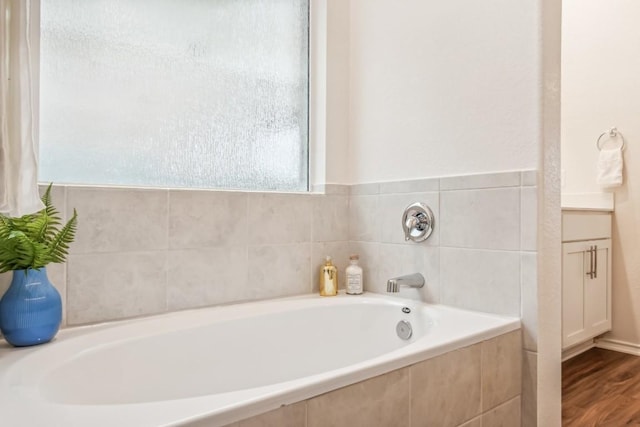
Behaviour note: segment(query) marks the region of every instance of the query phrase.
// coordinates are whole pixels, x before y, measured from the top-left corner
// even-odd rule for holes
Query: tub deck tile
[[[482,343],[482,389],[483,411],[487,411],[519,395],[522,387],[522,350],[521,329],[497,337]]]
[[[308,400],[307,415],[307,427],[369,427],[373,426],[390,427],[409,426],[409,368],[404,368],[324,394]]]
[[[475,344],[419,363],[411,367],[411,427],[417,427],[426,426],[455,427],[481,414],[481,344]]]
[[[292,405],[285,406],[252,418],[238,422],[235,427],[302,427],[306,426],[306,400]]]

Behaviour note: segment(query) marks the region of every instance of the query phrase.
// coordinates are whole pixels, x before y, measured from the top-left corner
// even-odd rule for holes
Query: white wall
[[[498,171],[537,168],[539,129],[538,117],[540,60],[538,50],[538,2],[515,2],[508,0],[481,2],[454,0],[441,2],[416,0],[399,3],[391,0],[351,0],[350,61],[350,159],[348,176],[351,183],[359,183]]]
[[[310,124],[310,179],[312,187],[316,185],[347,183],[348,179],[349,97],[349,2],[342,0],[311,1],[310,68],[310,91],[311,95]]]
[[[349,101],[349,2],[342,0],[329,0],[327,34],[328,57],[327,68],[327,86],[329,90],[327,94],[327,119],[328,123],[327,132],[327,176],[326,183],[348,183],[348,171]]]
[[[564,174],[563,193],[599,192],[595,170],[598,153],[595,145],[597,137],[605,130],[617,125],[629,142],[629,148],[625,153],[627,172],[627,183],[631,183],[640,163],[640,150],[634,147],[640,136],[640,86],[637,81],[640,74],[640,56],[637,51],[640,40],[640,3],[634,0],[563,0],[562,103],[562,167]],[[625,197],[625,190],[618,195]]]
[[[535,425],[536,417],[543,426],[560,425],[560,329],[559,146],[560,3],[554,0],[523,2],[496,0],[485,2],[454,0],[442,2],[409,0],[400,3],[389,0],[350,0],[349,162],[347,166],[348,182],[354,184],[538,168],[540,189],[538,196],[540,261],[537,288],[532,290],[539,302],[539,354],[527,352],[523,370],[531,382],[533,399],[538,398],[537,414],[529,414],[525,404],[523,426]]]
[[[540,18],[541,36],[540,55],[542,62],[541,86],[542,90],[541,105],[541,123],[542,131],[539,155],[540,161],[538,203],[538,255],[537,288],[538,318],[538,353],[537,364],[532,365],[528,359],[524,361],[523,371],[537,378],[537,426],[560,426],[561,421],[561,236],[560,187],[561,57],[561,28],[562,2],[555,0],[541,0],[540,5]]]
[[[562,165],[565,181],[562,191],[567,193],[600,192],[595,176],[595,169],[598,153],[595,145],[598,135],[611,126],[617,126],[627,140],[627,148],[624,153],[625,167],[625,185],[615,191],[615,208],[613,234],[613,330],[609,338],[640,345],[640,251],[640,152],[640,86],[638,80],[640,73],[640,56],[637,51],[640,44],[640,2],[633,0],[563,0],[562,108]]]

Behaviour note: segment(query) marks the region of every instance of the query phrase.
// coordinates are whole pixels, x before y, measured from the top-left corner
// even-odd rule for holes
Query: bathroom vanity
[[[593,339],[611,329],[611,259],[612,255],[611,246],[613,201],[609,203],[563,203],[562,218],[562,347],[566,359],[593,346]]]

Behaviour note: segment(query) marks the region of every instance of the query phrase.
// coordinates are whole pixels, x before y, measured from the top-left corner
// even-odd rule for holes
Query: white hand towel
[[[597,165],[597,183],[601,186],[606,188],[615,187],[622,185],[623,179],[623,157],[622,148],[616,149],[601,149],[599,155]]]

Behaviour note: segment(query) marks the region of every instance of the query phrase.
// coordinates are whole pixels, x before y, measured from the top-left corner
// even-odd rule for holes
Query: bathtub
[[[10,427],[30,426],[177,426],[205,420],[207,426],[220,426],[296,402],[516,330],[520,327],[519,319],[479,313],[369,293],[359,296],[340,295],[330,298],[313,295],[179,312],[145,318],[63,330],[53,342],[39,347],[11,348],[4,341],[0,348],[0,423]],[[401,339],[395,329],[400,320],[410,322],[413,332],[409,339]]]

